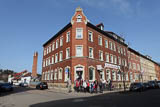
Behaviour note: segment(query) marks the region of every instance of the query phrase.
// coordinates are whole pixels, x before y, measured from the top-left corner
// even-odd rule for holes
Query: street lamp
[[[123,81],[122,79],[123,83],[124,91],[126,91],[125,81],[125,77],[126,73],[124,71],[124,65],[123,67],[123,71],[122,71],[119,69],[118,73],[123,76]]]

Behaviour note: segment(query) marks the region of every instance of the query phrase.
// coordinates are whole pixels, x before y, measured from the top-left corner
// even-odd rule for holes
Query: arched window
[[[82,17],[83,16],[79,15],[77,17],[77,22],[82,22]]]
[[[62,80],[62,76],[63,70],[62,68],[59,69],[58,78],[60,80]]]
[[[70,67],[68,65],[65,69],[65,78],[64,80],[66,83],[69,78],[70,80]]]
[[[89,67],[89,80],[94,81],[95,79],[95,69],[93,67]]]

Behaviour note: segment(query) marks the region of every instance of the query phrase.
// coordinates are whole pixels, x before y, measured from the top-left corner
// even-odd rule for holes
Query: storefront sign
[[[111,64],[105,63],[105,67],[116,69],[120,69],[120,66],[115,65]]]

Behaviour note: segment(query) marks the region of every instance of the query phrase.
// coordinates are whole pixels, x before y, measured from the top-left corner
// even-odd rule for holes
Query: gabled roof
[[[64,27],[56,34],[50,39],[45,43],[44,42],[43,47],[45,46],[50,42],[61,34],[70,27],[73,25],[70,23],[69,23]]]

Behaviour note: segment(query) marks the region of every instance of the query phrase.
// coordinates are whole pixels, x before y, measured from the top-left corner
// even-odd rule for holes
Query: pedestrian
[[[109,80],[109,89],[111,92],[112,88],[112,80]]]
[[[70,79],[69,78],[67,83],[68,89],[68,93],[72,92],[71,88],[72,84]]]
[[[102,81],[101,79],[99,83],[100,93],[103,93],[103,86]]]
[[[89,92],[90,86],[90,82],[88,80],[87,82],[87,92]]]
[[[79,92],[79,80],[77,78],[76,83],[76,91]]]
[[[86,94],[87,88],[87,84],[85,80],[84,79],[83,84],[84,91]]]

